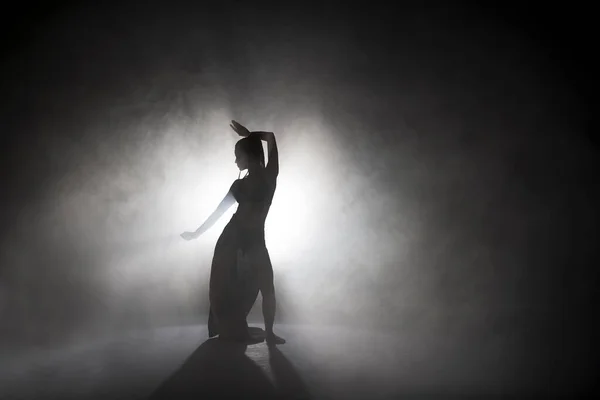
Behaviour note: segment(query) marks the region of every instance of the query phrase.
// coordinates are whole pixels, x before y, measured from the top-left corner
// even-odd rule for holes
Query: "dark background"
[[[181,2],[108,4],[71,3],[18,3],[2,12],[2,89],[1,224],[4,252],[0,269],[1,331],[8,343],[53,345],[94,321],[112,321],[111,329],[169,323],[170,308],[155,310],[151,317],[136,319],[139,307],[128,301],[126,317],[115,322],[111,313],[103,312],[106,299],[96,289],[94,273],[73,273],[73,266],[83,264],[100,269],[106,249],[82,246],[61,232],[61,220],[47,220],[35,213],[53,201],[57,183],[80,167],[104,168],[99,156],[110,150],[125,157],[128,148],[156,138],[125,134],[126,128],[140,120],[160,128],[164,115],[188,118],[194,113],[194,101],[179,100],[193,80],[213,96],[227,100],[233,114],[274,113],[293,115],[293,108],[317,107],[328,125],[333,126],[346,173],[372,189],[365,193],[340,183],[338,201],[349,206],[340,217],[351,219],[353,207],[368,206],[369,196],[410,198],[410,208],[390,204],[393,215],[375,217],[363,229],[389,236],[398,229],[396,215],[409,214],[423,223],[408,260],[390,260],[379,278],[343,281],[365,295],[359,313],[328,304],[320,308],[328,320],[350,324],[371,324],[374,328],[401,329],[412,324],[520,337],[521,354],[535,354],[540,365],[556,365],[591,376],[597,353],[595,317],[598,216],[598,140],[595,131],[595,84],[591,10],[573,3],[550,6],[450,3],[395,6],[382,4],[273,6],[223,2],[191,7]],[[425,293],[406,308],[404,286]],[[348,269],[368,261],[368,254],[359,259],[347,256]],[[415,270],[402,276],[396,266],[408,262]],[[52,242],[46,238],[50,223],[57,232]],[[436,308],[435,318],[419,318]],[[15,258],[13,249],[18,249],[28,257]],[[100,225],[89,228],[101,236]],[[22,209],[34,210],[24,217]]]

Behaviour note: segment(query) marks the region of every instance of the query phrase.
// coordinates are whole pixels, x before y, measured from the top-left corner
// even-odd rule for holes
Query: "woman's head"
[[[265,166],[265,158],[261,140],[257,137],[251,135],[238,141],[235,146],[235,162],[239,169],[242,170],[250,169],[255,166]]]

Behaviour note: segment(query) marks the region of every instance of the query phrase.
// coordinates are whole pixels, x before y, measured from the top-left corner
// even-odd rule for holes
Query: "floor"
[[[205,324],[126,333],[67,348],[15,354],[4,356],[0,363],[0,399],[153,399],[203,398],[368,399],[412,398],[517,397],[544,393],[537,385],[541,375],[533,373],[523,374],[523,361],[514,357],[516,349],[505,339],[444,338],[427,332],[397,333],[373,332],[354,328],[281,325],[276,327],[277,332],[288,340],[286,344],[271,349],[264,343],[244,346],[208,338]]]

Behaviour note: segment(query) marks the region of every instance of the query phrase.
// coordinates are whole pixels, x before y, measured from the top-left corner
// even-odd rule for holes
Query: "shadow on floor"
[[[164,382],[160,386],[147,400],[165,399],[204,398],[216,399],[220,398],[269,399],[309,399],[310,396],[300,376],[281,351],[276,348],[269,348],[269,363],[275,382],[272,382],[258,365],[244,354],[247,346],[243,344],[224,342],[214,338],[206,341],[195,351],[173,375]]]

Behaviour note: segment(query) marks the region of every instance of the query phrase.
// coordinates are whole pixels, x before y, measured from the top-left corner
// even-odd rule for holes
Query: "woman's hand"
[[[230,126],[239,136],[243,137],[247,137],[250,135],[250,131],[245,127],[234,120],[232,120],[230,124]]]
[[[183,239],[189,241],[193,239],[197,239],[199,237],[199,233],[195,232],[185,232],[180,235]]]

